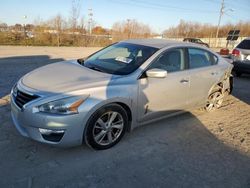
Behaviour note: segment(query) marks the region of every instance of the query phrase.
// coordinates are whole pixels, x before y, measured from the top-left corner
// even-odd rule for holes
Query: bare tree
[[[85,34],[86,34],[86,25],[85,18],[83,17],[81,17],[79,26],[80,32],[80,33]]]
[[[61,42],[61,36],[65,27],[66,27],[66,23],[65,21],[59,13],[57,16],[56,16],[50,20],[49,20],[47,25],[53,30],[52,33],[56,34],[57,38],[57,46],[60,46]]]
[[[179,24],[175,27],[171,27],[164,31],[164,35],[167,37],[177,37],[175,38],[182,37],[191,37],[210,38],[215,37],[217,27],[215,25],[198,23],[196,22],[189,22],[182,20],[180,20]],[[249,36],[250,32],[250,22],[241,22],[241,21],[235,24],[229,23],[228,23],[220,27],[220,30],[219,37],[226,37],[229,31],[233,29],[239,29],[241,30],[240,35],[243,36]]]
[[[62,31],[63,20],[61,16],[62,15],[57,15],[54,20],[54,24],[57,31],[57,46],[60,46],[60,38]]]
[[[77,28],[79,16],[80,16],[81,4],[80,0],[72,0],[72,4],[71,11],[70,23],[72,31],[75,32]]]
[[[8,25],[5,23],[0,23],[0,31],[7,31],[8,29]]]
[[[117,22],[113,24],[112,31],[112,36],[114,41],[123,40],[121,39],[138,38],[147,38],[151,36],[151,30],[149,26],[145,24],[139,22],[133,19],[134,20],[127,19],[129,20]]]

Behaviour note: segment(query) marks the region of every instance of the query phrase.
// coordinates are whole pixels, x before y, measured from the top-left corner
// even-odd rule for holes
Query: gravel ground
[[[35,142],[19,135],[10,119],[10,110],[8,94],[12,86],[23,74],[43,65],[66,59],[83,57],[97,50],[97,48],[14,47],[0,46],[0,187],[130,187],[231,187],[235,188],[250,187],[250,75],[235,79],[235,87],[232,95],[227,97],[222,108],[212,113],[208,113],[197,110],[138,128],[131,133],[127,134],[119,144],[113,148],[103,151],[93,151],[85,146],[65,149],[52,147]]]

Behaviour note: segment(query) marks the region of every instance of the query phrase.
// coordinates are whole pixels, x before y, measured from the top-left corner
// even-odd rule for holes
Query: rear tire
[[[230,85],[229,94],[231,94],[233,90],[234,84],[233,76],[232,75],[229,79]]]
[[[221,107],[224,99],[224,95],[219,91],[214,91],[216,92],[211,93],[208,98],[207,101],[207,105],[206,103],[205,109],[207,112],[211,112]]]
[[[243,74],[240,72],[235,72],[235,74],[238,78],[239,77]]]
[[[122,138],[123,137],[128,126],[128,116],[126,112],[120,105],[116,104],[111,104],[106,106],[105,106],[96,111],[90,118],[87,124],[87,125],[84,136],[85,140],[85,143],[92,148],[98,150],[104,150],[112,147],[118,143]]]

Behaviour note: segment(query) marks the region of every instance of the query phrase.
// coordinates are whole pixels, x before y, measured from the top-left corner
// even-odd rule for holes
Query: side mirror
[[[82,59],[77,59],[77,62],[81,65],[83,65],[86,58],[80,58]]]
[[[146,72],[147,77],[156,78],[165,78],[167,75],[167,71],[162,69],[154,68],[155,69],[151,69],[147,71]]]

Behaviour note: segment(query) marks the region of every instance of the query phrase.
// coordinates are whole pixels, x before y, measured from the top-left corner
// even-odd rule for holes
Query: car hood
[[[113,81],[119,76],[113,75],[100,72],[90,69],[78,64],[76,60],[71,61],[66,61],[50,64],[37,69],[25,75],[21,80],[24,85],[30,88],[41,91],[48,92],[59,93],[64,92],[68,92],[92,87],[105,86],[109,85]]]

